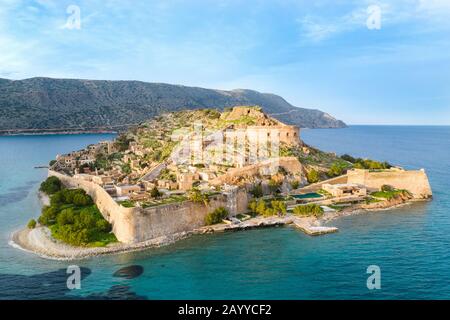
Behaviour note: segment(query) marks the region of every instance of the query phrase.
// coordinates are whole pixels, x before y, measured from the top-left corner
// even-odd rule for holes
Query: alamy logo
[[[263,162],[271,163],[264,167],[265,172],[262,174],[273,174],[277,172],[278,168],[280,136],[279,130],[274,128],[252,128],[217,130],[218,131],[206,129],[201,122],[193,123],[193,128],[183,128],[175,130],[172,134],[171,139],[178,144],[171,155],[171,160],[176,164],[199,165],[212,165],[216,164],[240,167]]]
[[[77,289],[81,289],[81,271],[79,266],[75,265],[72,265],[67,267],[66,273],[69,274],[66,283],[68,289],[71,290]]]
[[[375,265],[371,265],[367,267],[366,273],[371,274],[368,278],[366,284],[368,289],[371,290],[377,289],[381,289],[381,271],[379,266]]]
[[[369,30],[380,30],[381,28],[381,10],[380,6],[376,5],[372,5],[367,8],[367,14],[369,15],[366,21],[366,25]]]
[[[79,6],[75,5],[69,5],[66,10],[66,13],[69,14],[65,26],[64,24],[64,28],[72,30],[75,29],[81,29],[81,11]]]

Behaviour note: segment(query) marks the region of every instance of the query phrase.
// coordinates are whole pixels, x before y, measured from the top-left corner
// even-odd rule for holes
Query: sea
[[[135,252],[93,257],[85,260],[69,261],[48,260],[10,245],[11,233],[25,226],[29,219],[39,217],[41,205],[37,194],[40,182],[46,177],[46,170],[34,167],[45,165],[58,154],[80,149],[88,144],[114,138],[114,134],[0,136],[0,299],[450,299],[450,126],[356,126],[340,129],[306,129],[301,131],[301,138],[308,144],[326,151],[385,161],[410,169],[425,168],[433,191],[433,201],[416,203],[395,209],[350,216],[334,220],[329,224],[340,228],[337,233],[314,237],[309,236],[290,226],[218,234],[196,235],[168,246]],[[80,266],[82,277],[79,289],[67,285],[69,266]],[[377,269],[379,287],[368,286],[374,265]],[[117,276],[117,270],[131,266],[131,270],[123,276]]]

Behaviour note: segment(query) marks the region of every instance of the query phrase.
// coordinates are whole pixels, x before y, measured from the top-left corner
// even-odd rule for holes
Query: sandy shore
[[[44,258],[59,260],[77,260],[105,254],[114,254],[141,250],[168,245],[195,234],[201,234],[245,230],[256,228],[271,227],[292,224],[308,234],[315,235],[338,231],[335,227],[323,227],[317,219],[313,218],[301,218],[290,215],[282,217],[258,217],[247,220],[237,224],[228,224],[224,223],[211,226],[207,226],[196,229],[190,232],[183,232],[167,236],[160,237],[143,242],[132,244],[117,243],[109,245],[105,247],[77,247],[66,244],[53,238],[50,231],[47,227],[39,226],[34,229],[24,228],[13,233],[11,238],[10,245],[19,249],[36,254]]]
[[[77,260],[105,254],[113,254],[143,250],[149,248],[155,248],[170,244],[187,237],[192,233],[186,232],[160,237],[143,242],[132,244],[117,243],[102,247],[77,247],[65,244],[51,237],[50,230],[45,227],[37,227],[33,229],[24,228],[13,233],[9,244],[12,246],[22,250],[36,254],[44,258],[59,260]]]

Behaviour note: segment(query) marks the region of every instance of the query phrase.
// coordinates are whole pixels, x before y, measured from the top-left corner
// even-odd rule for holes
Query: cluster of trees
[[[354,168],[363,169],[388,169],[392,167],[392,165],[387,162],[380,162],[373,160],[369,159],[355,158],[347,154],[341,155],[341,159],[345,160],[352,163]]]
[[[50,176],[52,177],[48,177],[45,181],[42,182],[40,186],[40,190],[48,195],[51,195],[61,190],[63,186],[62,183],[59,178],[58,178],[54,176]]]
[[[205,224],[207,225],[211,225],[219,223],[228,216],[229,213],[227,209],[223,207],[220,207],[207,214],[205,218]]]
[[[193,202],[202,203],[204,203],[206,206],[209,202],[209,199],[207,195],[202,193],[199,189],[195,188],[193,188],[189,191],[188,195],[188,199]]]
[[[327,174],[330,178],[334,177],[339,176],[345,173],[346,169],[350,166],[345,163],[341,161],[337,161],[332,164],[327,173]]]
[[[319,205],[315,204],[305,204],[307,205],[302,205],[294,207],[293,212],[293,214],[298,215],[303,217],[314,216],[318,218],[322,216],[324,211]]]
[[[44,206],[41,215],[38,220],[40,224],[48,226],[52,232],[52,236],[69,244],[76,245],[86,245],[90,244],[97,245],[104,245],[110,242],[117,241],[114,235],[111,232],[111,226],[102,216],[97,207],[93,203],[92,198],[81,189],[62,189],[51,196],[49,206]]]
[[[272,200],[269,205],[263,200],[261,199],[257,201],[254,200],[249,203],[249,208],[252,214],[256,215],[271,216],[276,215],[280,216],[285,215],[287,210],[285,202],[276,200]]]

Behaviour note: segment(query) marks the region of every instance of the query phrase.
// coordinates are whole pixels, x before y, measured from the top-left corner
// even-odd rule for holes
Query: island
[[[48,179],[42,183],[40,192],[48,196],[40,217],[29,222],[27,227],[14,233],[12,242],[23,249],[54,259],[77,259],[100,254],[115,253],[165,245],[195,234],[222,232],[281,225],[291,225],[310,235],[320,235],[339,231],[329,223],[339,216],[397,207],[415,201],[426,201],[433,197],[425,169],[407,170],[389,163],[324,152],[303,143],[298,126],[286,124],[264,113],[260,106],[235,106],[223,110],[209,109],[186,110],[166,113],[135,126],[117,136],[114,141],[103,141],[88,146],[84,149],[56,156],[49,164]]]

